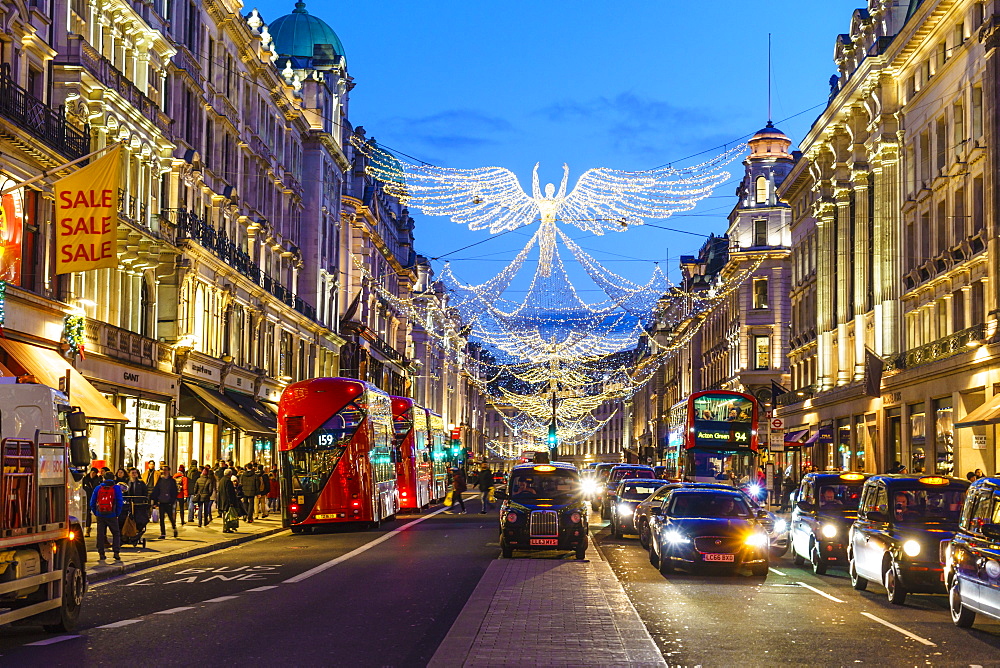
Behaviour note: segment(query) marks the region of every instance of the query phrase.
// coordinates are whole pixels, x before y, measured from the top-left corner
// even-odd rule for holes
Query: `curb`
[[[289,530],[283,526],[210,544],[173,552],[141,561],[126,563],[107,567],[99,572],[93,573],[88,570],[86,579],[88,585],[110,579],[128,573],[138,571],[190,557],[203,555],[219,549],[231,547]]]

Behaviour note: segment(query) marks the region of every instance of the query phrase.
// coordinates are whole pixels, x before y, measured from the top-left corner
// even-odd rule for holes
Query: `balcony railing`
[[[85,325],[85,339],[89,350],[117,359],[127,361],[149,367],[155,368],[162,357],[159,342],[133,332],[102,322],[88,318]]]
[[[984,341],[986,334],[986,325],[982,323],[954,333],[925,345],[905,351],[892,360],[891,367],[898,369],[906,369],[947,358],[967,351]]]
[[[59,62],[65,64],[81,65],[106,87],[115,91],[149,120],[166,136],[170,136],[171,119],[160,110],[156,103],[139,90],[134,83],[79,35],[70,33],[67,51]]]
[[[64,107],[53,108],[36,98],[13,81],[9,62],[0,65],[0,115],[13,122],[18,127],[41,141],[67,158],[76,159],[89,153],[89,133],[86,128],[80,129],[67,121]]]
[[[810,385],[799,388],[778,396],[775,403],[779,406],[789,406],[806,400],[814,396],[816,391],[816,385]]]
[[[184,209],[163,209],[160,213],[160,220],[176,227],[176,241],[192,240],[213,253],[221,260],[277,298],[281,301],[312,320],[316,320],[316,309],[296,295],[279,281],[261,271],[249,255],[223,233],[216,230],[202,218]]]

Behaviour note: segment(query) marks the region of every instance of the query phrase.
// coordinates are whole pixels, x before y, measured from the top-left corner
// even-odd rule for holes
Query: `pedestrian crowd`
[[[143,473],[136,468],[120,469],[113,474],[109,468],[91,468],[82,484],[89,500],[89,511],[86,521],[86,535],[90,537],[94,518],[97,525],[97,549],[100,560],[106,559],[109,531],[114,560],[119,560],[123,541],[138,545],[149,522],[160,523],[160,539],[167,539],[166,524],[168,520],[174,538],[178,538],[177,519],[182,526],[197,523],[198,527],[208,526],[216,517],[223,522],[223,533],[235,532],[240,520],[251,523],[278,511],[279,485],[276,474],[270,467],[251,462],[244,466],[235,466],[232,461],[220,460],[213,466],[201,465],[192,459],[189,466],[180,465],[175,473],[162,462],[157,469],[155,461],[147,461]]]

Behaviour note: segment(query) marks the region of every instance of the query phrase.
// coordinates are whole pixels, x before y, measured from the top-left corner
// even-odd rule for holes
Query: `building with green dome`
[[[322,19],[309,13],[306,8],[305,2],[299,1],[292,12],[276,19],[268,25],[279,67],[284,67],[290,59],[292,69],[307,69],[322,70],[345,64],[345,51],[342,43],[333,29]]]

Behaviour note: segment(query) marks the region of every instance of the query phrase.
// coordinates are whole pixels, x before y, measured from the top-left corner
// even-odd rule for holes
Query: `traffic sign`
[[[772,417],[769,424],[771,432],[779,431],[783,431],[784,427],[784,422],[783,418],[777,417]]]

